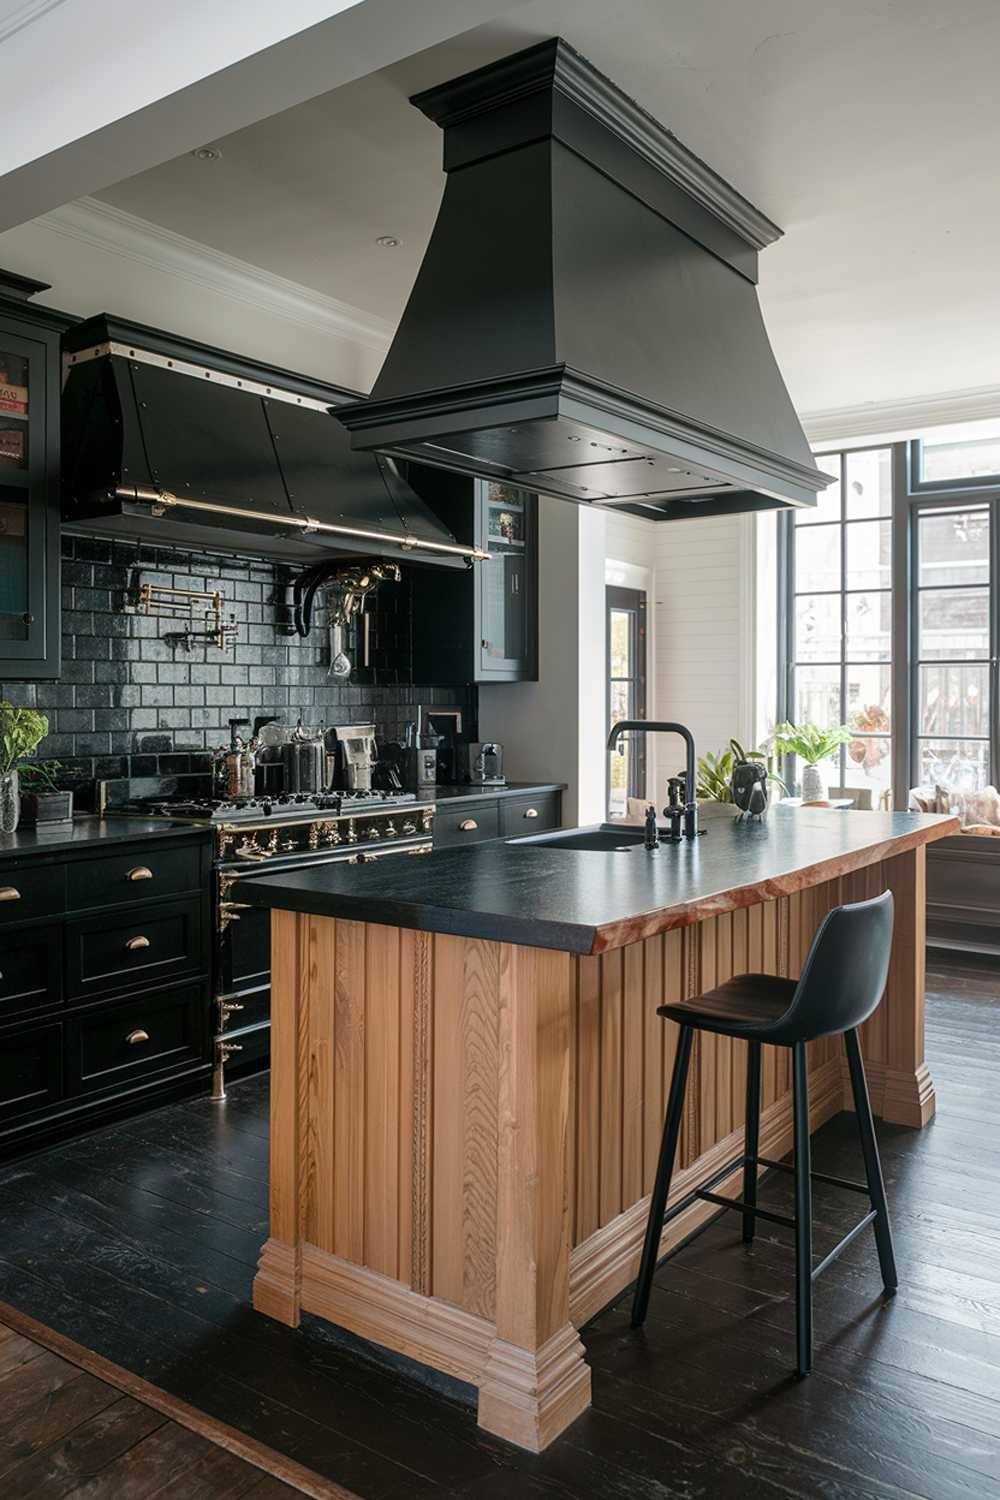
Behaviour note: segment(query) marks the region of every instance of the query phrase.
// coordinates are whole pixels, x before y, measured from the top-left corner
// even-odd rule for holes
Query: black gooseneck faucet
[[[624,720],[614,724],[608,737],[607,748],[609,752],[613,750],[621,735],[627,732],[650,733],[675,733],[682,737],[686,747],[685,799],[683,813],[683,832],[685,837],[694,838],[699,833],[696,794],[697,783],[696,774],[696,753],[693,735],[686,726],[675,722],[640,720]]]

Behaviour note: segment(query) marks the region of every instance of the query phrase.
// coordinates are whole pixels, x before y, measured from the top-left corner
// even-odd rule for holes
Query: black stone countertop
[[[532,783],[509,782],[506,786],[439,785],[433,789],[417,793],[417,800],[419,804],[448,803],[487,799],[538,795],[565,791],[567,783]]]
[[[33,827],[23,827],[11,834],[0,834],[0,862],[9,858],[91,849],[96,852],[119,843],[205,834],[208,830],[194,823],[156,821],[134,817],[112,816],[104,818],[77,816],[70,827],[53,828],[50,832]]]
[[[706,818],[706,833],[696,841],[619,853],[575,851],[497,841],[456,849],[442,849],[420,859],[386,859],[366,865],[337,864],[238,881],[232,899],[255,905],[590,954],[619,947],[711,915],[785,895],[957,831],[956,818],[905,813],[774,809],[764,824],[739,823],[729,815]]]

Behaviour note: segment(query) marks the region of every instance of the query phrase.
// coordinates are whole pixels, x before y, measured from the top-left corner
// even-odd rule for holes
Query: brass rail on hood
[[[169,491],[163,491],[141,486],[119,486],[114,491],[115,498],[150,504],[154,516],[172,508],[185,508],[298,530],[302,534],[326,533],[344,535],[371,542],[397,546],[406,551],[428,551],[465,558],[470,567],[474,561],[490,561],[490,553],[476,547],[425,540],[410,533],[393,533],[322,521],[310,517],[282,516],[218,503],[179,496]]]

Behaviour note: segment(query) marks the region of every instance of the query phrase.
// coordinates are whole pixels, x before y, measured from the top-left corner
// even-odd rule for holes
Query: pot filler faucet
[[[672,838],[694,838],[699,834],[696,794],[696,755],[694,737],[686,726],[674,722],[639,720],[626,720],[615,723],[610,732],[607,744],[609,752],[614,749],[621,736],[627,732],[644,733],[673,733],[683,737],[686,747],[686,769],[684,777],[671,777],[668,784],[668,804],[663,810]],[[647,814],[646,840],[647,847],[656,847],[655,813],[652,819]],[[624,746],[619,746],[619,753],[624,753]]]

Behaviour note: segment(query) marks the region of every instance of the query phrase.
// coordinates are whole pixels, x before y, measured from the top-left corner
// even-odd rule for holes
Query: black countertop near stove
[[[138,817],[112,816],[102,818],[85,816],[74,818],[72,825],[46,828],[22,827],[13,833],[0,834],[0,862],[12,858],[88,849],[93,852],[121,843],[207,834],[208,830],[196,824],[149,820]]]
[[[539,795],[565,791],[567,783],[508,782],[505,786],[443,785],[417,793],[417,803],[423,805],[449,803],[475,800]]]
[[[332,864],[237,882],[232,899],[255,905],[589,954],[621,946],[704,917],[789,893],[956,831],[957,819],[906,813],[807,811],[775,808],[765,823],[739,823],[730,815],[707,818],[705,836],[648,852],[640,847],[624,853],[571,850],[493,840],[469,847],[437,850],[423,859],[389,859],[362,865]]]

